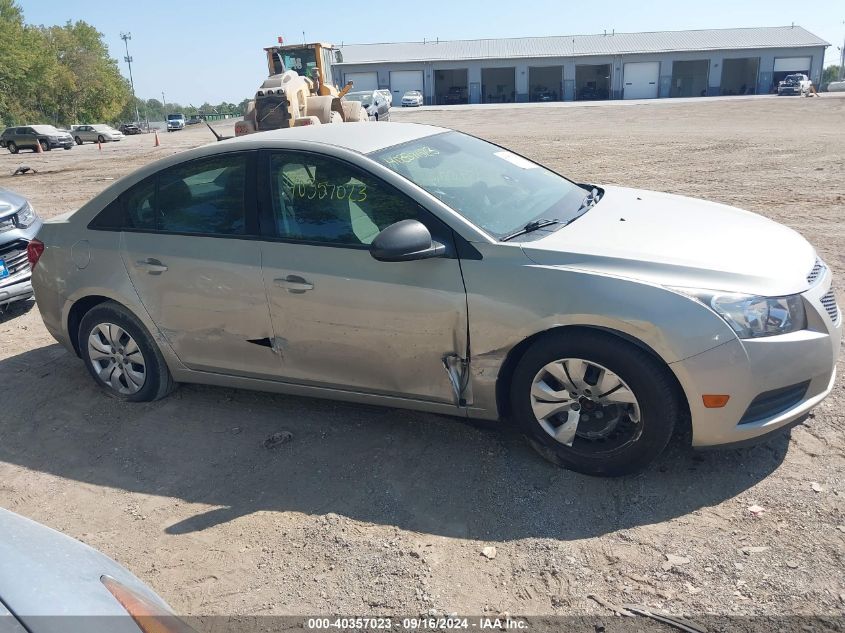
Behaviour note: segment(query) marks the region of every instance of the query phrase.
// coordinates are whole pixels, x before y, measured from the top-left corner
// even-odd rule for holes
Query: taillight
[[[45,247],[43,243],[40,240],[34,239],[27,244],[27,257],[31,268],[34,269],[44,251]]]

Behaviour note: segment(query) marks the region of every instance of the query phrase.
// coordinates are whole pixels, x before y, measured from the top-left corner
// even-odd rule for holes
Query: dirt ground
[[[43,327],[37,308],[27,303],[0,316],[0,504],[89,543],[130,568],[183,614],[418,614],[422,613],[611,614],[588,595],[616,603],[639,603],[681,614],[845,614],[845,395],[842,360],[836,389],[804,426],[752,449],[694,453],[676,441],[647,473],[616,480],[595,479],[560,470],[542,461],[513,433],[428,414],[200,386],[184,386],[163,402],[138,405],[120,404],[99,394],[80,362],[54,343]],[[396,108],[394,118],[449,126],[492,139],[580,180],[661,190],[721,201],[761,213],[801,231],[837,273],[838,303],[845,306],[845,99],[827,95],[816,99],[760,99],[620,106],[403,112]],[[213,140],[207,129],[198,127],[161,136],[162,148],[153,148],[153,136],[132,137],[98,151],[96,144],[39,155],[0,153],[0,185],[27,195],[46,218],[75,208],[116,178],[158,157]],[[270,451],[261,442],[276,431],[291,431],[293,441]],[[20,163],[40,169],[37,176],[7,176]],[[481,555],[488,545],[496,548],[495,559]]]

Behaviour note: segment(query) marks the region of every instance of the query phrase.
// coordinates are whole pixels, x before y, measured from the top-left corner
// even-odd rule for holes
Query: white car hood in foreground
[[[128,571],[101,553],[67,536],[8,511],[0,508],[0,601],[33,633],[137,633],[138,629],[126,612],[100,581],[102,575],[107,574],[145,597],[152,603],[169,610],[165,602]],[[4,630],[4,623],[0,621],[0,630]]]
[[[599,272],[666,285],[773,296],[793,294],[806,290],[809,285],[806,278],[815,264],[815,250],[802,236],[793,230],[756,214],[721,204],[669,194],[609,186],[598,204],[568,226],[553,231],[551,225],[547,236],[522,244],[525,254],[536,263]]]

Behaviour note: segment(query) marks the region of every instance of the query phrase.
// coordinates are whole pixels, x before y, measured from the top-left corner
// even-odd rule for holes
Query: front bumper
[[[836,308],[829,312],[821,300],[830,305],[831,274],[826,270],[824,277],[803,295],[807,312],[808,328],[791,334],[747,340],[735,339],[710,350],[670,365],[686,394],[692,419],[693,447],[704,447],[745,443],[765,436],[800,419],[821,402],[833,389],[843,327],[842,313]],[[726,394],[731,397],[723,408],[706,408],[701,398],[706,394]],[[791,391],[796,397],[783,397]]]
[[[0,306],[6,305],[13,302],[27,299],[33,296],[33,291],[31,283],[31,277],[27,274],[24,279],[14,281],[6,285],[0,285]],[[4,281],[10,281],[7,279]]]
[[[800,87],[795,87],[789,86],[791,87],[778,87],[778,95],[797,95],[801,93]]]
[[[48,140],[48,144],[51,149],[73,147],[74,145],[74,140],[71,138],[68,139]]]

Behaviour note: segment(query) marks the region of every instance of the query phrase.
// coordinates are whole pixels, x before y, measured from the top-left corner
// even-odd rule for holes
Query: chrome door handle
[[[162,264],[159,260],[152,258],[148,258],[145,260],[136,261],[136,267],[146,270],[149,274],[158,275],[168,270],[167,266]]]
[[[274,284],[279,287],[283,288],[292,293],[301,293],[313,289],[314,285],[298,275],[288,275],[287,277],[274,279]]]

